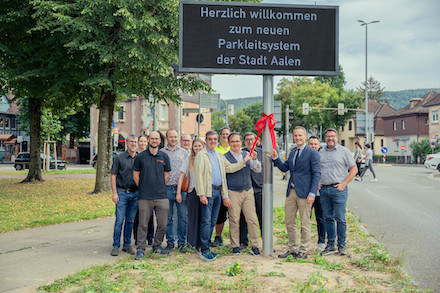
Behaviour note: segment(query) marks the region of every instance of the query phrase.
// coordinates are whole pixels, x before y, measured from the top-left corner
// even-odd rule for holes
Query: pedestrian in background
[[[361,167],[362,157],[362,148],[359,142],[357,142],[359,141],[355,142],[355,147],[356,147],[354,155],[354,159],[356,163],[358,171],[357,176],[356,174],[355,180],[357,180],[356,178],[360,179],[361,171],[362,171],[360,167]]]
[[[365,160],[365,167],[362,171],[358,180],[362,181],[365,174],[368,168],[370,170],[373,176],[372,182],[377,182],[377,180],[375,172],[373,168],[373,155],[370,144],[366,144],[365,147],[365,156],[361,159]]]
[[[111,176],[112,200],[115,204],[115,220],[113,236],[113,247],[111,253],[112,256],[117,256],[119,251],[122,229],[124,225],[123,234],[123,241],[124,241],[122,250],[130,254],[134,254],[134,251],[131,246],[131,239],[134,219],[138,208],[138,196],[137,187],[133,178],[133,171],[134,161],[137,154],[137,137],[133,135],[128,136],[127,150],[114,158],[111,170]]]

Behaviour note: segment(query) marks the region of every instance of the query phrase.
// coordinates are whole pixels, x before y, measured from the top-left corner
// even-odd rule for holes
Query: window
[[[160,116],[161,118],[159,119],[163,120],[166,120],[166,106],[163,104],[159,105],[161,106],[160,109]]]
[[[341,145],[344,146],[345,146],[345,140],[341,140]]]
[[[428,125],[429,123],[429,118],[426,118],[425,121],[425,125]]]
[[[395,121],[393,121],[393,130],[396,131],[397,129],[397,122]]]
[[[439,121],[439,110],[433,110],[431,116],[431,123],[438,123]]]
[[[10,119],[9,118],[5,118],[5,128],[8,129],[10,128],[10,123],[9,125]]]
[[[344,131],[344,126],[342,126],[341,129],[341,131]]]
[[[384,147],[384,141],[385,140],[381,139],[381,147]]]
[[[3,128],[3,117],[0,117],[0,128]]]
[[[16,119],[15,118],[11,118],[11,129],[16,129]]]
[[[352,129],[352,121],[349,121],[349,131],[353,130]]]
[[[405,120],[402,120],[401,123],[402,130],[405,130],[406,129],[405,124]]]
[[[125,122],[125,113],[124,109],[125,110],[123,106],[120,106],[120,110],[117,113],[117,121],[120,122]]]

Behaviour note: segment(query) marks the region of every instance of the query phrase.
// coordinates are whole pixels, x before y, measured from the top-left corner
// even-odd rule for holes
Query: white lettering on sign
[[[237,19],[246,18],[246,12],[242,9],[236,10],[232,7],[224,9],[220,9],[216,10],[217,9],[211,9],[208,7],[201,7],[200,11],[200,15],[201,17],[222,18],[235,18]]]
[[[257,11],[249,11],[250,15],[251,18],[255,19],[278,20],[282,20],[301,21],[305,20],[306,21],[317,21],[317,14],[313,13],[283,12],[279,12],[275,11],[272,9],[260,9]]]
[[[287,66],[301,66],[301,61],[300,59],[296,59],[290,58],[287,56],[282,57],[278,58],[277,56],[273,56],[270,65]]]
[[[280,27],[277,28],[273,27],[257,27],[257,34],[272,35],[290,35],[290,29],[285,27],[284,28]]]
[[[252,34],[253,30],[252,31],[252,27],[242,26],[229,26],[229,33],[232,34]]]
[[[239,64],[242,65],[267,65],[267,56],[261,55],[259,57],[255,57],[244,55],[240,55],[239,58]]]
[[[276,51],[301,51],[301,46],[297,43],[289,43],[281,41],[277,42],[265,42],[258,40],[249,40],[245,39],[245,40],[238,39],[235,41],[228,41],[224,39],[218,39],[218,49],[224,48],[232,50],[236,49],[239,50],[260,50],[269,52]]]

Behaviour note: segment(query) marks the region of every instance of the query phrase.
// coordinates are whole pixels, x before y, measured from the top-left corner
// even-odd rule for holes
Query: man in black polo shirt
[[[159,152],[159,146],[161,141],[160,134],[154,130],[148,138],[149,146],[147,150],[138,155],[135,160],[134,165],[133,177],[135,182],[139,189],[138,193],[139,215],[138,237],[137,241],[138,245],[135,259],[139,260],[144,257],[145,251],[147,245],[148,225],[153,209],[156,215],[157,225],[153,246],[153,253],[168,254],[169,252],[161,247],[164,237],[166,231],[169,208],[166,185],[171,169],[170,161],[168,155],[163,152]]]
[[[124,237],[124,242],[122,250],[133,255],[134,251],[131,246],[131,238],[133,227],[134,218],[138,207],[138,196],[137,187],[133,179],[133,167],[137,146],[137,137],[131,134],[128,138],[127,151],[118,155],[113,159],[113,163],[111,171],[111,185],[113,194],[112,201],[116,204],[114,232],[113,237],[113,248],[111,252],[111,256],[117,256],[119,251],[122,228],[125,220],[123,239]]]

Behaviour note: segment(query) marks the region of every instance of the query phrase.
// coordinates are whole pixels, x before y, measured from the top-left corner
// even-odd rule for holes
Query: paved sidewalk
[[[37,287],[54,281],[76,272],[81,269],[95,265],[104,264],[114,261],[118,258],[110,256],[113,229],[114,217],[70,223],[35,228],[0,234],[0,292],[36,292]],[[119,257],[125,257],[127,253],[121,252]]]

